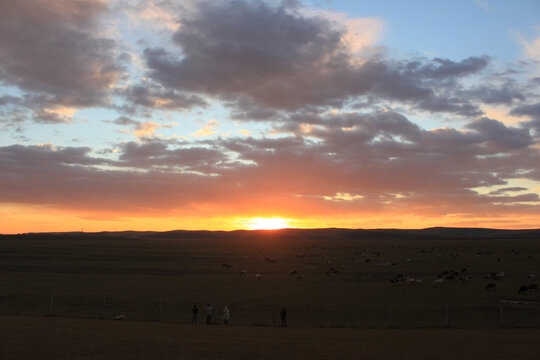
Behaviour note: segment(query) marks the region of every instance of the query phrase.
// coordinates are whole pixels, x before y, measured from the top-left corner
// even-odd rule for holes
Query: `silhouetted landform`
[[[147,231],[93,232],[66,232],[44,233],[30,233],[11,235],[0,235],[0,237],[15,237],[20,236],[29,237],[38,236],[42,238],[46,236],[71,235],[101,238],[113,238],[162,239],[224,239],[233,238],[238,239],[256,236],[274,237],[294,239],[302,239],[306,238],[315,239],[345,239],[349,240],[358,239],[429,239],[433,240],[442,239],[446,240],[457,239],[540,239],[540,229],[507,230],[483,228],[467,228],[433,227],[424,229],[356,229],[334,228],[308,229],[254,230],[212,231],[200,230],[196,231],[184,230],[177,230],[161,232]]]

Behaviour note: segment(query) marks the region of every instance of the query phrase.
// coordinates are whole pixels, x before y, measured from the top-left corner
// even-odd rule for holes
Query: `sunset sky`
[[[512,228],[540,228],[540,3],[536,0],[315,1],[87,0],[5,0],[0,2],[0,233],[55,231],[145,230],[199,229],[226,230],[267,226],[378,228],[418,228],[441,226]]]

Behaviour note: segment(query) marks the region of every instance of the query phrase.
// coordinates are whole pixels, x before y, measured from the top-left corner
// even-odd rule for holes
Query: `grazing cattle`
[[[246,276],[247,275],[247,271],[246,270],[243,270],[240,272],[240,276]]]
[[[297,274],[297,270],[292,270],[294,271],[290,272],[290,275],[294,275]]]
[[[231,269],[232,267],[232,265],[227,263],[223,263],[222,266],[226,268]]]
[[[331,268],[327,271],[326,272],[327,275],[332,275],[334,276],[338,274],[339,272],[340,271],[334,268]]]
[[[460,274],[456,272],[454,272],[445,277],[446,280],[452,280],[456,279],[456,277]]]
[[[488,283],[486,286],[485,290],[495,290],[496,288],[496,284],[492,283]]]
[[[500,272],[498,273],[491,273],[490,275],[491,279],[498,280],[502,280],[504,277],[505,273],[504,272]]]
[[[444,284],[444,279],[440,278],[442,279],[438,279],[434,280],[433,285],[433,286],[437,287],[442,286],[443,282]]]
[[[535,274],[528,274],[528,276],[527,277],[531,279],[534,278],[535,278]]]
[[[421,284],[422,282],[422,280],[420,279],[411,278],[407,278],[406,281],[408,284],[413,285]]]
[[[300,275],[296,276],[296,280],[303,280],[305,276],[303,275],[305,274],[298,274]]]
[[[531,291],[537,291],[538,289],[538,285],[536,284],[532,284],[528,285],[528,290]]]
[[[257,273],[256,276],[255,274],[256,280],[261,280],[262,278],[261,274]]]
[[[519,295],[520,294],[524,292],[528,291],[528,286],[526,285],[521,285],[518,291]]]

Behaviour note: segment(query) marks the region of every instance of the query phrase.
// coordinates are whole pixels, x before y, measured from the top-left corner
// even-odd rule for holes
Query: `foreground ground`
[[[184,325],[167,323],[11,316],[0,316],[0,358],[4,360],[47,359],[61,360],[92,359],[124,360],[143,359],[288,359],[415,359],[421,360],[468,359],[498,359],[537,360],[540,356],[540,329],[371,329],[271,328],[265,327],[206,325]]]

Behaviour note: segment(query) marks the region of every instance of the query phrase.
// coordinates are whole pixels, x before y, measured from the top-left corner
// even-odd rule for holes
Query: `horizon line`
[[[375,231],[421,231],[435,229],[464,230],[484,230],[516,232],[523,231],[540,231],[540,227],[536,228],[503,229],[501,228],[475,227],[458,227],[436,226],[421,228],[357,228],[335,227],[308,228],[294,227],[289,227],[277,229],[244,229],[222,230],[217,230],[199,229],[193,230],[183,229],[161,230],[122,230],[78,231],[53,231],[35,232],[11,233],[0,233],[0,236],[23,235],[50,234],[89,234],[112,233],[157,233],[180,232],[205,232],[216,233],[220,232],[224,233],[241,232],[276,232],[292,230],[305,231],[328,230]]]

